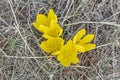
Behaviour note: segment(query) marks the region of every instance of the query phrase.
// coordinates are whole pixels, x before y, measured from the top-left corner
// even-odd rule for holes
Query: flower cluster
[[[87,34],[86,36],[86,31],[85,29],[81,29],[81,30],[77,32],[73,38],[73,39],[68,40],[68,42],[66,43],[64,43],[64,39],[61,37],[63,32],[63,30],[58,23],[57,15],[54,13],[53,9],[50,9],[47,16],[46,16],[43,14],[38,14],[36,18],[36,20],[37,21],[33,22],[33,26],[39,31],[43,33],[42,37],[46,40],[40,43],[40,48],[46,52],[47,53],[57,57],[57,60],[61,62],[60,63],[64,66],[70,66],[71,63],[75,64],[79,62],[78,56],[77,58],[78,53],[82,53],[88,51],[89,51],[95,48],[95,44],[91,43],[90,43],[94,38],[94,34]]]

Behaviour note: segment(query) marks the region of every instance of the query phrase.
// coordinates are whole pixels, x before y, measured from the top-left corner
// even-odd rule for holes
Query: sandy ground
[[[0,80],[120,80],[120,0],[0,0]],[[31,23],[35,21],[36,15],[36,14],[40,13],[47,14],[50,8],[53,8],[57,15],[59,19],[59,23],[64,30],[63,37],[66,41],[72,38],[77,31],[83,28],[87,29],[87,33],[93,33],[95,34],[95,38],[93,42],[98,46],[95,49],[90,51],[83,54],[79,54],[78,58],[79,57],[81,61],[80,63],[75,65],[71,65],[70,67],[64,67],[55,59],[57,58],[51,58],[51,56],[47,54],[39,48],[39,43],[44,39],[40,36],[43,35],[35,29]]]

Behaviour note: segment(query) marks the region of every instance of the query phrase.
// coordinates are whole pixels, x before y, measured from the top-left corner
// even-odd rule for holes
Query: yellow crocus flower
[[[35,28],[39,31],[45,34],[44,35],[44,36],[49,35],[47,36],[56,37],[63,35],[62,34],[63,29],[59,26],[57,16],[54,12],[53,9],[50,9],[48,13],[48,16],[46,16],[43,14],[38,14],[36,18],[36,22],[34,22],[32,23]]]
[[[57,37],[58,37],[62,35],[63,29],[53,20],[52,20],[49,28],[46,28],[44,31],[43,37],[45,38],[49,38],[46,36]]]
[[[43,41],[40,45],[41,49],[48,53],[51,53],[53,56],[54,54],[55,53],[61,49],[63,47],[64,41],[62,38],[56,37],[50,37],[45,41]]]
[[[74,45],[72,40],[69,40],[61,49],[61,50],[57,52],[58,56],[57,57],[58,61],[60,61],[60,63],[64,66],[68,66],[72,63],[75,64],[79,62],[79,59],[77,57],[77,51]]]
[[[81,29],[83,30],[78,31],[74,37],[73,38],[73,42],[77,50],[77,51],[82,52],[89,51],[95,48],[96,45],[92,43],[90,43],[94,38],[94,34],[90,34],[84,35],[86,34],[86,30],[85,29]]]

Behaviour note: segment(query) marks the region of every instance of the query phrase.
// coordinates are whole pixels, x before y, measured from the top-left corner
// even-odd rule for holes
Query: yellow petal
[[[63,32],[63,30],[64,29],[60,28],[59,35],[57,36],[61,36]]]
[[[61,36],[63,31],[63,29],[59,26],[60,25],[56,23],[55,20],[52,20],[50,26],[51,31],[54,31],[51,33],[57,36]]]
[[[44,33],[44,35],[48,35],[54,37],[58,37],[62,35],[62,32],[63,30],[53,19],[48,30],[46,29]]]
[[[57,57],[58,62],[59,61],[62,61],[63,60],[63,56],[61,52],[61,49],[58,54],[59,54]]]
[[[47,30],[50,29],[46,26],[42,25],[40,25],[37,30],[44,33],[46,29]]]
[[[79,63],[81,61],[77,58],[75,58],[72,63],[75,64]]]
[[[95,48],[96,45],[94,44],[86,44],[85,46],[84,44],[85,50],[85,51],[89,51]]]
[[[32,23],[35,28],[40,32],[44,32],[44,31],[49,29],[49,28],[43,25],[39,25],[38,23],[34,22]]]
[[[86,30],[85,29],[81,29],[81,30],[77,32],[73,38],[73,43],[75,44],[86,34]]]
[[[78,42],[82,44],[83,44],[91,42],[94,38],[94,34],[89,34],[87,35],[83,38],[83,39]]]
[[[56,37],[54,38],[53,37],[49,38],[47,41],[43,41],[40,45],[41,49],[42,49],[46,52],[48,53],[52,53],[57,51],[61,49],[63,47],[64,41],[62,38]]]
[[[64,66],[68,66],[72,63],[76,64],[77,62],[78,64],[79,60],[77,57],[77,51],[72,41],[73,40],[69,40],[62,48],[59,52],[59,53],[57,57],[58,61],[60,61],[60,63]]]
[[[35,22],[32,23],[34,27],[38,30],[39,26],[39,24]]]
[[[36,18],[36,23],[39,23],[37,24],[42,25],[49,26],[48,20],[46,16],[42,14],[38,14]]]
[[[85,50],[84,46],[76,44],[75,46],[77,50],[77,51],[81,52],[85,52]]]
[[[62,63],[61,64],[66,67],[69,67],[71,63],[71,62],[67,60],[68,61],[64,60],[60,62]]]
[[[46,43],[49,43],[47,41],[43,41],[40,45],[40,46],[42,49],[43,50],[48,53],[52,52],[52,47],[48,47],[50,46]]]
[[[53,52],[51,55],[55,56],[59,55],[59,51],[55,51],[57,52]]]
[[[54,19],[57,24],[58,21],[57,16],[54,12],[53,9],[50,9],[48,13],[48,19],[51,24],[52,19],[53,21]]]
[[[52,37],[53,36],[51,36],[47,34],[43,34],[42,37],[45,37],[43,38],[48,39]]]

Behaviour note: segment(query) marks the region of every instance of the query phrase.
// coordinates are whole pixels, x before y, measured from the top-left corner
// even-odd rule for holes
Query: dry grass
[[[120,80],[120,0],[0,0],[0,80]],[[94,43],[98,46],[93,50],[84,54],[80,54],[79,57],[81,60],[80,64],[69,66],[71,67],[65,67],[61,66],[59,62],[54,58],[51,57],[53,56],[49,56],[39,48],[39,44],[42,40],[41,35],[37,30],[35,30],[31,23],[35,21],[36,15],[36,14],[41,13],[47,14],[47,13],[50,8],[53,8],[59,18],[59,24],[64,28],[64,32],[63,37],[66,41],[71,38],[72,38],[75,33],[82,28],[86,28],[88,33],[94,33],[95,35]]]

